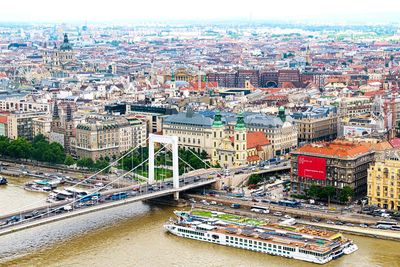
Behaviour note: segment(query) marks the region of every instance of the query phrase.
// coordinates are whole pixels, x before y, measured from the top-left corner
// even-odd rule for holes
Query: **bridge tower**
[[[171,136],[151,134],[149,136],[149,153],[148,176],[148,180],[149,184],[155,183],[154,174],[154,143],[172,144],[172,151],[173,173],[173,188],[178,190],[179,186],[179,171],[178,148],[178,136]],[[174,192],[174,199],[179,199],[179,192]]]

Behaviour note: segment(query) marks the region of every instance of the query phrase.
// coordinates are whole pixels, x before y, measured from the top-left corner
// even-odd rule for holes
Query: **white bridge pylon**
[[[178,140],[178,136],[171,136],[161,135],[149,134],[149,149],[148,180],[149,184],[155,183],[154,172],[154,143],[171,144],[172,148],[173,178],[173,188],[179,188],[179,173]],[[179,198],[179,192],[175,192],[175,199]]]

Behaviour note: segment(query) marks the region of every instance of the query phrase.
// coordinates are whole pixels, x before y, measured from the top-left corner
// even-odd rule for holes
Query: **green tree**
[[[319,197],[321,189],[321,187],[317,185],[313,184],[309,187],[309,188],[306,193],[307,196],[313,199],[317,199]]]
[[[251,174],[248,180],[247,184],[249,185],[253,184],[257,184],[262,181],[262,177],[258,174]]]
[[[331,186],[325,186],[327,187],[323,187],[321,191],[321,195],[320,195],[322,199],[328,200],[328,204],[330,204],[330,202],[331,198],[335,196],[336,194],[336,188],[335,188]]]
[[[82,158],[77,161],[77,166],[82,167],[88,168],[91,169],[94,167],[94,161],[90,158],[86,158],[84,157]]]
[[[11,157],[16,158],[23,159],[27,159],[31,157],[32,149],[33,151],[32,145],[29,141],[24,138],[19,137],[15,140],[11,141],[11,142],[8,148],[8,152]]]
[[[75,161],[71,155],[67,155],[64,161],[64,164],[68,166],[72,166],[71,165],[75,164]]]
[[[98,159],[94,165],[94,168],[98,170],[101,170],[107,167],[109,164],[106,160],[102,159],[102,161],[100,158],[99,161]],[[107,173],[109,170],[109,168],[108,168],[103,171],[103,172]]]
[[[0,155],[5,156],[7,156],[9,152],[10,139],[9,138],[4,136],[0,136]]]
[[[343,203],[345,203],[347,202],[353,197],[354,193],[353,189],[352,188],[348,186],[344,186],[341,190],[339,196],[339,201]]]

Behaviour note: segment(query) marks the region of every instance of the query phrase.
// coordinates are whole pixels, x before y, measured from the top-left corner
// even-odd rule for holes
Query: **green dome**
[[[279,109],[279,111],[284,111],[285,110],[284,106],[280,106]]]
[[[64,40],[60,47],[60,50],[65,51],[72,50],[72,45],[69,43],[68,36],[67,34],[64,34]]]

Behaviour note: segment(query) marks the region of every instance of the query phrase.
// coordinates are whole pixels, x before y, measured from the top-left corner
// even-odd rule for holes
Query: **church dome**
[[[72,50],[72,45],[69,43],[68,36],[67,34],[64,34],[64,40],[60,47],[60,50],[63,51],[68,51]]]

